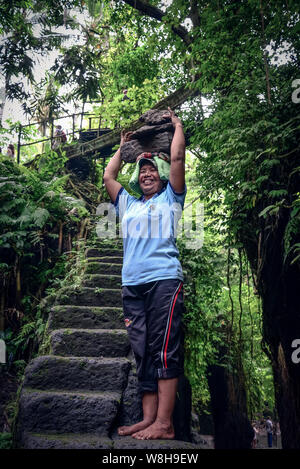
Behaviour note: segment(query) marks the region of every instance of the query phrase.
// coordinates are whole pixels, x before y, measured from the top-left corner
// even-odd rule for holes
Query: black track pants
[[[183,295],[183,283],[177,279],[164,279],[141,285],[127,286],[122,286],[123,309],[125,322],[136,361],[138,378],[141,392],[157,391],[157,379],[177,378],[183,371],[183,338],[181,324],[182,315],[184,310]]]

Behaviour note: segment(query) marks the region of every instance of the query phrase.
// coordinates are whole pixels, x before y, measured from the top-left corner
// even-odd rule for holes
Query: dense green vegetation
[[[299,6],[293,1],[224,1],[200,2],[177,0],[171,2],[131,0],[117,1],[31,1],[13,5],[9,12],[1,6],[0,19],[5,42],[1,49],[1,66],[5,79],[5,97],[22,99],[24,109],[32,119],[42,121],[43,125],[24,129],[23,141],[31,142],[50,133],[52,119],[64,114],[68,106],[73,105],[76,112],[89,106],[107,127],[127,126],[161,99],[186,84],[199,93],[179,108],[178,113],[184,122],[188,141],[186,205],[201,202],[204,206],[204,243],[201,249],[189,249],[184,237],[178,241],[186,274],[185,298],[186,370],[192,386],[194,406],[201,412],[212,412],[208,380],[213,366],[224,367],[233,390],[229,396],[230,406],[248,414],[250,420],[264,411],[266,401],[275,418],[279,414],[285,447],[297,447],[297,430],[292,437],[289,428],[299,429],[299,370],[290,360],[292,339],[300,337],[297,282],[299,278],[300,245],[299,148],[299,101],[292,85],[299,76]],[[22,366],[36,350],[42,337],[47,317],[39,306],[42,298],[71,277],[76,284],[78,263],[87,238],[92,237],[94,215],[97,203],[108,198],[103,188],[101,160],[96,161],[88,192],[72,174],[65,171],[66,155],[62,152],[52,152],[47,145],[43,148],[27,147],[22,148],[20,166],[3,157],[0,162],[1,172],[0,252],[1,256],[1,333],[8,345],[10,366]],[[34,58],[46,53],[57,47],[57,57],[40,84],[35,78]],[[1,148],[17,139],[19,124],[14,120],[1,124]],[[132,170],[131,165],[124,165],[119,179],[126,187]],[[46,156],[40,157],[29,168],[23,164],[42,151],[47,151]],[[245,400],[233,396],[238,388],[245,391]],[[128,90],[129,100],[122,100],[124,87]],[[288,394],[289,411],[284,412]],[[32,88],[24,86],[27,79]]]

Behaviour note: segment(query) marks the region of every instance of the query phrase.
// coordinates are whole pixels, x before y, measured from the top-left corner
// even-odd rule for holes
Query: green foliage
[[[62,174],[65,161],[64,155],[59,155],[53,152],[40,166],[39,172],[18,166],[9,159],[1,159],[0,164],[1,177],[0,181],[2,209],[0,215],[0,245],[1,255],[6,262],[2,262],[0,266],[1,279],[3,290],[15,288],[16,298],[10,301],[11,307],[7,309],[9,327],[3,333],[7,348],[8,360],[8,367],[14,367],[16,373],[22,373],[22,358],[28,354],[35,352],[44,335],[46,323],[44,314],[38,306],[38,300],[35,296],[37,291],[39,296],[51,279],[56,279],[61,268],[66,278],[71,278],[72,269],[65,270],[67,256],[59,257],[58,239],[59,235],[59,226],[66,223],[69,231],[89,215],[89,211],[84,207],[84,202],[66,193],[66,187],[69,177]],[[58,258],[63,266],[56,264]]]
[[[100,112],[103,119],[108,127],[112,128],[120,124],[123,127],[127,126],[134,120],[138,119],[140,115],[148,110],[160,99],[163,97],[164,88],[156,78],[151,80],[145,79],[142,87],[139,88],[135,85],[127,88],[129,100],[123,100],[123,93],[115,94],[109,93],[107,97],[108,101],[105,107],[100,107]],[[94,110],[98,110],[96,106]]]
[[[68,160],[64,151],[55,151],[50,149],[49,151],[45,152],[39,160],[39,172],[41,176],[48,180],[52,178],[54,174],[59,175],[64,175],[65,164]],[[65,177],[64,183],[66,179]]]
[[[2,175],[0,180],[2,211],[0,215],[0,246],[3,248],[12,248],[16,253],[20,254],[27,250],[32,243],[33,238],[48,226],[54,226],[59,220],[63,220],[70,210],[75,207],[82,206],[82,202],[67,196],[62,192],[62,188],[66,181],[66,177],[59,178],[53,176],[56,171],[63,166],[64,158],[63,156],[55,160],[50,159],[39,174],[28,170],[22,167],[18,167],[8,160],[4,160],[0,161],[0,168]],[[51,178],[49,182],[47,180]]]
[[[8,449],[12,449],[12,434],[10,433],[0,433],[0,449],[3,450]]]
[[[54,76],[46,71],[45,77],[35,86],[32,94],[30,100],[29,105],[25,107],[27,111],[32,117],[33,115],[38,122],[45,122],[47,125],[46,119],[50,120],[58,114],[58,111],[63,110],[65,113],[64,106],[64,101],[59,93],[59,83],[55,80]]]
[[[5,78],[5,87],[7,96],[11,99],[15,98],[22,100],[29,95],[24,86],[24,78],[28,79],[32,84],[34,80],[33,70],[34,60],[32,56],[37,53],[43,53],[59,46],[62,38],[57,34],[51,32],[51,28],[59,26],[63,24],[64,12],[65,8],[79,7],[81,4],[81,0],[59,0],[55,2],[48,0],[39,1],[35,0],[27,0],[29,1],[7,2],[2,2],[0,9],[0,30],[4,38],[0,47],[0,68],[2,73]],[[33,23],[39,23],[40,28],[33,28]]]
[[[76,289],[81,285],[85,269],[86,262],[85,253],[86,245],[84,241],[80,240],[75,244],[74,250],[66,252],[61,255],[54,268],[52,274],[52,278],[46,291],[48,295],[54,294],[60,289],[66,287],[70,287],[70,285]]]
[[[113,74],[113,78],[114,86],[120,91],[125,88],[127,89],[134,86],[138,88],[142,88],[141,93],[143,91],[145,80],[150,81],[154,80],[159,74],[159,70],[157,62],[153,60],[149,54],[149,49],[145,46],[141,46],[132,50],[125,51],[122,55],[117,56],[110,66]],[[111,53],[114,54],[116,50],[112,49]]]

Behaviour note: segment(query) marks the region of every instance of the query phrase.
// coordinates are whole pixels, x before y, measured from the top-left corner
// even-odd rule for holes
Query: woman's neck
[[[143,196],[144,200],[148,200],[154,196],[155,194],[146,195],[144,194]]]

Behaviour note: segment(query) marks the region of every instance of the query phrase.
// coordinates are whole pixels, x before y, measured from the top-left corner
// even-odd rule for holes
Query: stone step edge
[[[111,258],[114,261],[110,261],[110,258],[97,258],[95,258],[90,257],[86,259],[85,267],[86,269],[88,265],[92,263],[102,264],[106,265],[106,264],[119,266],[123,266],[123,258]]]
[[[123,311],[123,308],[118,306],[79,306],[71,304],[69,305],[64,304],[60,305],[59,304],[51,307],[50,311],[53,312],[57,312],[57,310],[65,309],[70,308],[76,308],[79,310],[84,311],[88,311],[92,309],[94,310],[95,314],[98,314],[103,310],[107,312],[110,310],[116,310]]]
[[[102,364],[107,364],[105,363],[113,362],[118,364],[123,363],[131,363],[129,359],[123,356],[119,357],[88,357],[84,356],[82,357],[74,356],[70,356],[54,355],[49,354],[45,355],[40,355],[36,357],[31,360],[31,363],[35,361],[39,358],[42,357],[45,359],[70,361],[71,360],[81,362],[84,360],[86,361],[91,360],[96,361]]]
[[[59,434],[55,433],[42,433],[24,432],[22,437],[23,443],[20,448],[26,448],[28,447],[23,445],[33,440],[34,444],[34,450],[39,448],[38,443],[43,450],[46,442],[47,447],[55,449],[55,443],[63,449],[68,449],[69,446],[73,444],[74,445],[73,449],[81,449],[81,445],[86,449],[98,449],[97,446],[100,446],[100,449],[106,449],[110,450],[113,449],[113,440],[107,436],[103,436],[92,433],[63,433]]]
[[[77,289],[72,289],[72,287],[64,287],[64,291],[60,293],[64,294],[67,292],[74,293],[74,294],[83,292],[83,290],[88,290],[92,293],[93,291],[94,293],[97,288],[98,287],[80,287]],[[109,291],[116,292],[120,292],[120,288],[103,288],[99,287],[99,292],[97,293],[101,293],[103,291]]]
[[[85,273],[83,277],[83,281],[84,280],[87,278],[93,277],[95,276],[99,277],[104,278],[104,279],[113,277],[119,279],[120,279],[123,277],[119,274],[102,274],[104,273],[99,274]],[[117,265],[116,263],[115,265]]]
[[[105,262],[101,262],[100,264],[103,265],[108,265],[112,266],[110,265],[117,266],[123,266],[123,264],[121,263],[113,263]],[[94,263],[97,264],[99,264],[99,262],[96,260],[99,258],[87,258],[89,259],[93,259],[87,263],[86,266],[87,266]]]
[[[88,266],[94,264],[104,266],[117,266],[121,268],[123,267],[123,264],[121,263],[115,263],[103,262],[99,262],[98,263],[97,258],[88,258],[93,260],[88,262],[87,263],[85,267],[86,267],[86,270]]]
[[[97,259],[101,259],[103,258],[95,257],[88,257],[88,259],[92,259],[91,261],[87,263],[87,265],[92,264],[99,264],[99,261],[98,263]],[[123,266],[124,265],[120,263],[120,264],[109,262],[101,262],[101,265],[119,265]]]
[[[88,249],[85,253],[85,258],[104,257],[123,257],[123,250],[112,250],[102,251],[96,248],[91,248],[93,249]]]
[[[22,393],[28,394],[32,394],[36,393],[37,394],[44,395],[48,394],[54,397],[58,395],[76,396],[91,397],[95,397],[104,399],[108,399],[112,398],[118,401],[120,401],[121,391],[95,391],[85,390],[79,389],[79,390],[49,389],[50,390],[44,389],[34,388],[23,386],[22,389]]]
[[[52,329],[50,333],[52,336],[55,333],[63,331],[67,331],[66,335],[71,334],[77,332],[81,332],[90,333],[88,332],[95,333],[110,333],[110,332],[114,334],[117,333],[123,333],[121,334],[127,333],[126,330],[120,329],[106,329],[98,328],[92,329],[65,327],[66,328]]]
[[[123,260],[123,256],[99,256],[97,257],[88,257],[85,259],[91,259],[95,262],[103,259],[107,260],[114,259],[118,259]]]
[[[92,447],[99,443],[107,447],[103,449],[129,450],[132,449],[165,450],[166,448],[172,450],[179,449],[192,450],[196,451],[203,448],[204,446],[179,440],[165,440],[161,439],[157,440],[137,440],[130,437],[125,437],[116,439],[106,436],[98,435],[95,433],[47,433],[24,432],[23,439],[27,440],[31,438],[35,439],[36,441],[40,440],[41,442],[47,440],[55,444],[55,442],[67,445],[72,443],[77,444],[80,448],[80,443],[88,444]]]
[[[95,244],[96,245],[90,246],[86,246],[85,248],[86,252],[90,250],[94,250],[104,252],[121,252],[123,248],[123,244],[115,245],[110,247],[108,246],[103,246]]]

